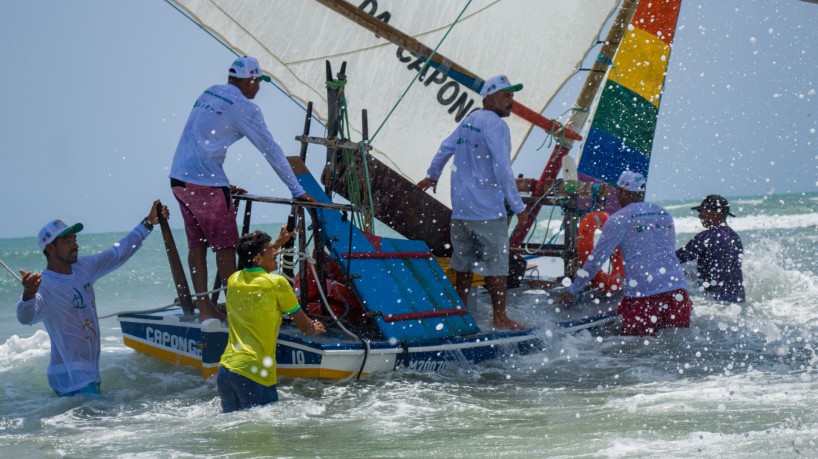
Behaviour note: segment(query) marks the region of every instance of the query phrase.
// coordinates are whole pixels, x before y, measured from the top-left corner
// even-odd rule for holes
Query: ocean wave
[[[728,225],[738,232],[745,231],[783,229],[805,228],[809,227],[818,226],[818,213],[807,213],[809,214],[786,215],[759,215],[743,217],[729,218]],[[674,221],[677,233],[698,233],[704,229],[698,217],[676,217]]]
[[[4,343],[0,344],[0,363],[4,366],[14,362],[28,360],[37,356],[47,355],[50,351],[50,342],[48,334],[43,330],[37,330],[30,337],[24,338],[14,335],[10,336]]]

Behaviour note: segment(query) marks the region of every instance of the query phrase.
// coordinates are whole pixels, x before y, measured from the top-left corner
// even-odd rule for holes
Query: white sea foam
[[[786,215],[757,215],[753,216],[729,218],[728,223],[735,231],[739,232],[743,231],[787,229],[818,227],[818,213],[806,213],[808,214]],[[678,234],[697,233],[704,229],[698,217],[678,217],[673,220]]]
[[[5,309],[6,333],[0,345],[0,442],[25,458],[46,451],[69,456],[166,457],[216,456],[398,456],[619,457],[756,457],[762,456],[812,457],[818,428],[816,377],[818,359],[813,342],[818,334],[818,277],[811,248],[818,240],[818,233],[807,228],[818,221],[813,213],[778,217],[741,216],[730,221],[740,231],[745,244],[744,272],[749,301],[741,305],[724,305],[693,291],[694,310],[690,329],[666,330],[651,338],[617,336],[614,329],[565,335],[544,318],[557,307],[545,293],[509,296],[509,316],[528,325],[542,325],[545,350],[474,365],[456,358],[442,373],[433,375],[402,371],[350,382],[279,379],[280,403],[222,416],[214,377],[203,381],[196,370],[172,366],[125,348],[114,320],[102,321],[103,398],[56,398],[45,382],[50,343],[44,331],[16,324],[13,307]],[[121,270],[122,276],[100,285],[98,299],[108,292],[103,313],[144,304],[145,298],[164,297],[145,290],[144,281]],[[489,296],[477,290],[468,306],[482,328],[492,318]],[[691,233],[702,230],[694,213],[682,210],[676,224]],[[7,286],[5,298],[11,306],[19,296],[18,284]],[[166,260],[163,250],[144,263],[150,268]],[[498,429],[512,430],[512,435],[500,435]]]
[[[29,337],[21,337],[17,335],[12,335],[2,344],[0,344],[0,367],[6,367],[15,363],[46,355],[50,352],[50,343],[48,335],[44,330],[35,330],[34,334]]]

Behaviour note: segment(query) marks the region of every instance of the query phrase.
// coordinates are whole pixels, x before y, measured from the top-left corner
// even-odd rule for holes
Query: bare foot
[[[197,306],[200,312],[199,316],[199,320],[202,322],[208,319],[217,319],[221,321],[226,321],[226,315],[221,312],[213,306],[209,299],[203,300],[197,301]]]
[[[495,328],[501,329],[518,330],[523,330],[527,328],[523,325],[513,321],[507,318],[494,318],[494,324]]]

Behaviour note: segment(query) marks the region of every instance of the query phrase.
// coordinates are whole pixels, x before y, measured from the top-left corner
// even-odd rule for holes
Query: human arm
[[[292,169],[284,154],[283,150],[275,140],[266,125],[260,109],[254,103],[249,103],[248,109],[242,112],[239,129],[261,153],[288,189],[293,197],[299,198],[307,193],[298,182]]]
[[[427,171],[427,176],[416,184],[424,191],[431,187],[435,193],[437,184],[442,173],[443,169],[454,153],[457,139],[457,129],[452,134],[443,141],[438,151],[434,157]]]
[[[287,225],[281,227],[279,235],[276,239],[272,244],[273,248],[276,250],[283,246],[292,238],[296,236],[296,230],[290,231],[287,230]]]
[[[508,126],[504,121],[499,119],[492,124],[484,128],[483,136],[486,146],[491,153],[492,163],[492,168],[495,179],[504,197],[510,208],[517,215],[524,211],[525,206],[519,193],[510,161],[511,148],[510,133]],[[519,218],[527,220],[527,216],[521,217],[518,215]]]
[[[680,263],[684,263],[699,258],[702,248],[703,244],[701,244],[700,237],[701,233],[699,233],[684,246],[676,251],[676,255]]]
[[[231,195],[243,195],[248,193],[247,190],[239,186],[230,184],[232,185],[229,185],[229,191]]]
[[[159,223],[159,215],[162,215],[165,219],[169,219],[169,211],[166,205],[159,206],[159,201],[155,200],[152,204],[148,214],[133,230],[116,243],[109,249],[93,255],[81,257],[82,262],[86,264],[92,282],[120,267],[136,253],[155,225]]]
[[[566,288],[566,292],[576,295],[591,281],[596,273],[600,270],[602,266],[610,257],[616,248],[622,241],[628,228],[624,223],[622,215],[614,214],[605,224],[598,242],[586,261],[578,271],[573,283]]]
[[[317,320],[313,320],[308,317],[300,307],[299,309],[290,315],[303,334],[310,335],[315,335],[325,333],[325,329],[324,324]]]
[[[37,293],[42,280],[42,274],[25,271],[21,269],[19,272],[22,278],[21,282],[24,289],[22,296],[22,301],[27,301],[33,299]]]
[[[295,198],[297,200],[307,202],[317,202],[317,200],[310,195],[305,192],[305,193]]]
[[[169,211],[166,205],[162,205],[160,206],[160,200],[155,200],[152,204],[151,208],[147,217],[142,221],[146,221],[150,224],[151,228],[146,228],[150,231],[153,225],[159,224],[159,218],[160,214],[166,221],[169,217]]]
[[[40,285],[42,281],[42,274],[30,272],[22,270],[18,270],[22,278],[21,282],[24,288],[23,293],[17,307],[17,317],[19,322],[27,325],[34,322],[38,312],[42,309],[43,302],[43,298],[38,294]]]
[[[426,177],[420,181],[415,185],[422,189],[421,190],[425,191],[431,187],[433,191],[433,193],[436,193],[437,180]]]

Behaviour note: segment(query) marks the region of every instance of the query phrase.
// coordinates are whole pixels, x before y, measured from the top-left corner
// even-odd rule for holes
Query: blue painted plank
[[[384,321],[384,315],[464,308],[462,302],[428,247],[424,242],[385,238],[381,239],[381,252],[423,252],[429,254],[429,258],[393,259],[357,259],[347,260],[343,255],[347,253],[371,253],[378,252],[363,232],[353,226],[350,240],[350,219],[344,219],[341,212],[332,210],[318,210],[317,215],[324,234],[325,242],[329,242],[331,256],[345,271],[349,262],[351,274],[361,276],[352,280],[351,284],[366,311],[381,313],[373,319],[387,340],[394,338],[399,341],[415,341],[421,339],[456,337],[479,333],[479,328],[470,314],[392,322]],[[297,178],[306,192],[321,202],[331,202],[321,187],[309,173],[297,174]]]

